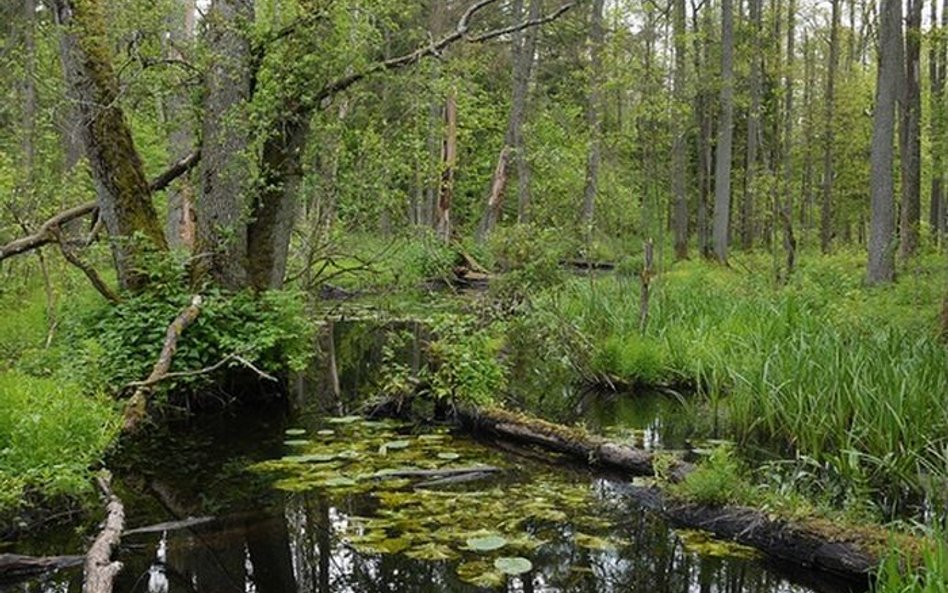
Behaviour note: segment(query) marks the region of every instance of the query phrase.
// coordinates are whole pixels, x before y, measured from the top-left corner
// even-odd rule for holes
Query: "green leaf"
[[[501,557],[494,560],[493,564],[496,569],[508,575],[519,575],[530,571],[533,567],[532,562],[526,558],[520,557]]]
[[[437,458],[444,460],[456,460],[460,458],[459,454],[452,452],[443,452],[437,454]]]
[[[499,535],[489,535],[487,536],[467,539],[466,543],[469,549],[480,552],[490,551],[498,549],[506,545],[507,541],[505,538]]]

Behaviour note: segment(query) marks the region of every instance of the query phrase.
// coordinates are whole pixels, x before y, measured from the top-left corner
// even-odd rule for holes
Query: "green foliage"
[[[540,289],[552,287],[562,282],[564,275],[560,267],[560,261],[568,251],[568,245],[563,242],[562,235],[554,229],[542,229],[533,225],[515,225],[496,229],[492,234],[489,241],[489,249],[496,267],[504,274],[493,281],[491,288],[492,296],[502,301],[520,301],[528,299]]]
[[[502,341],[487,328],[478,327],[475,317],[461,315],[440,315],[431,320],[431,330],[435,338],[428,344],[429,366],[423,378],[429,384],[430,392],[435,398],[454,402],[485,405],[496,401],[506,384],[505,370],[498,357]]]
[[[306,320],[300,295],[291,291],[245,292],[230,294],[209,290],[204,296],[199,316],[180,338],[171,370],[185,371],[201,369],[215,364],[228,357],[239,356],[266,372],[278,373],[291,369],[301,369],[307,361],[311,343],[312,327]],[[151,291],[129,296],[122,303],[89,312],[73,329],[72,342],[83,346],[76,354],[88,368],[89,379],[97,378],[98,384],[114,388],[147,376],[163,345],[166,329],[188,303],[190,295],[169,291],[165,292]],[[165,389],[198,389],[213,379],[213,374],[194,377],[184,377],[166,382]],[[244,364],[232,358],[225,367],[235,368]]]
[[[948,544],[943,530],[935,529],[928,535],[921,556],[921,566],[916,565],[910,553],[898,547],[894,541],[882,560],[871,589],[873,593],[948,593]]]
[[[732,446],[719,446],[713,450],[706,460],[702,463],[681,482],[670,486],[670,491],[675,495],[695,503],[719,506],[729,504],[742,504],[749,500],[752,492],[752,487],[747,479],[746,471],[736,458]]]
[[[119,423],[114,404],[103,396],[89,393],[85,385],[60,378],[38,378],[15,371],[0,372],[0,512],[14,510],[26,503],[25,494],[39,492],[47,499],[84,494],[92,491],[87,471],[118,434]]]

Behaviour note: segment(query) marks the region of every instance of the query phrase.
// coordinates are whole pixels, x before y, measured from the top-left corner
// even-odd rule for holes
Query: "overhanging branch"
[[[18,255],[57,241],[58,230],[63,226],[74,220],[96,212],[98,207],[94,200],[61,212],[44,222],[35,233],[14,240],[0,247],[0,261],[12,256]],[[201,157],[200,150],[196,150],[170,167],[149,183],[149,188],[152,193],[165,189],[175,180],[189,171],[197,164]]]

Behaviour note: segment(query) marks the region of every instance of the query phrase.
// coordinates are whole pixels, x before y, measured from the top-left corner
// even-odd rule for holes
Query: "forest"
[[[517,592],[938,593],[948,592],[948,0],[172,0],[3,0],[0,19],[0,592],[167,593]]]

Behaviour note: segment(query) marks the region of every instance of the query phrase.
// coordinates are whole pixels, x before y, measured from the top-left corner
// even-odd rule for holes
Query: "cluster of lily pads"
[[[607,534],[611,525],[589,481],[568,473],[536,472],[492,450],[465,439],[455,438],[443,429],[412,435],[410,426],[390,421],[369,421],[355,415],[328,419],[317,429],[292,428],[286,431],[289,455],[255,465],[255,469],[279,474],[275,487],[291,492],[319,491],[340,503],[347,497],[360,496],[368,499],[359,516],[351,515],[342,538],[358,552],[366,554],[402,554],[416,560],[454,562],[459,579],[481,587],[499,587],[507,577],[533,571],[532,553],[544,544],[569,538],[576,546],[597,550],[615,550],[628,543]],[[417,477],[469,470],[476,480],[442,483]],[[479,473],[478,467],[491,470]]]

